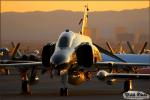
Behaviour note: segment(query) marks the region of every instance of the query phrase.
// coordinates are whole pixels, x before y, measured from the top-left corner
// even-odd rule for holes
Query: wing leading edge
[[[15,67],[20,67],[18,68],[23,67],[28,67],[26,68],[36,66],[42,66],[42,62],[28,61],[18,61],[12,62],[8,62],[4,61],[6,62],[1,63],[3,62],[0,63],[0,67],[12,67],[10,68]]]
[[[98,68],[105,68],[103,69],[108,68],[113,68],[111,67],[116,68],[125,68],[130,67],[128,68],[135,67],[141,68],[146,67],[150,67],[150,63],[132,63],[118,62],[97,62],[93,65],[100,67]]]

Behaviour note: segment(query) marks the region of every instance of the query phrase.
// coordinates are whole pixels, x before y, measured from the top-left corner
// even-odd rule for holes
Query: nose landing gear
[[[68,88],[60,88],[60,96],[68,96],[69,95]]]
[[[60,96],[68,96],[69,95],[68,88],[68,74],[65,74],[61,76],[61,80],[62,86],[60,89]]]

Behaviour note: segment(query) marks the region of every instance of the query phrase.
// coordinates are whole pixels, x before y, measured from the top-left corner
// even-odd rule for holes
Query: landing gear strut
[[[124,91],[122,92],[128,92],[126,91],[132,90],[133,86],[132,85],[132,80],[126,80],[124,83]]]
[[[26,95],[31,95],[31,86],[30,86],[27,74],[27,72],[28,71],[25,70],[21,71],[21,76],[22,86],[21,90],[22,88],[21,94]]]
[[[66,74],[62,76],[61,77],[62,88],[60,88],[60,96],[68,96],[69,95],[68,88],[68,74]]]
[[[60,96],[68,96],[68,88],[60,88]]]

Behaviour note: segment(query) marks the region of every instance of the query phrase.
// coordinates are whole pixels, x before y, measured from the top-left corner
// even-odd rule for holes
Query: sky
[[[147,1],[1,1],[1,12],[11,12],[9,11],[18,12],[23,12],[40,11],[45,11],[62,10],[66,10],[77,11],[81,11],[85,8],[82,7],[86,4],[88,4],[90,11],[119,11],[129,9],[138,9],[150,7],[149,6],[150,1],[149,0]]]

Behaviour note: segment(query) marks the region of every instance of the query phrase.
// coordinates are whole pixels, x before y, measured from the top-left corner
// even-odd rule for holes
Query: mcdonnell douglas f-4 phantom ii
[[[67,96],[68,94],[68,83],[74,85],[79,85],[87,81],[92,79],[93,75],[94,76],[100,80],[108,82],[110,84],[112,84],[116,82],[116,80],[124,80],[124,92],[132,89],[132,80],[137,79],[150,79],[150,74],[139,74],[135,72],[135,69],[138,68],[149,67],[150,63],[148,62],[141,63],[139,62],[132,62],[125,61],[129,59],[124,59],[125,54],[118,57],[119,55],[120,54],[116,55],[112,53],[93,43],[90,37],[86,35],[87,30],[88,26],[88,8],[89,7],[85,6],[84,14],[82,22],[82,30],[80,33],[76,33],[71,31],[67,29],[67,30],[61,33],[56,43],[50,43],[46,45],[43,47],[42,56],[42,62],[36,62],[30,61],[20,62],[9,64],[6,63],[8,62],[1,62],[0,67],[4,66],[9,67],[13,67],[21,69],[22,68],[21,74],[22,84],[22,92],[25,93],[29,93],[31,92],[29,87],[30,85],[27,75],[27,70],[28,70],[34,66],[41,65],[40,69],[50,70],[50,72],[51,72],[55,71],[56,75],[60,76],[61,78],[62,87],[60,89],[60,95],[63,96]],[[144,56],[145,62],[148,58],[149,60],[150,55],[145,55],[147,56]],[[139,59],[138,58],[142,60],[137,54],[136,56],[137,61]],[[108,57],[113,59],[113,61],[111,61],[111,59],[107,60]]]

